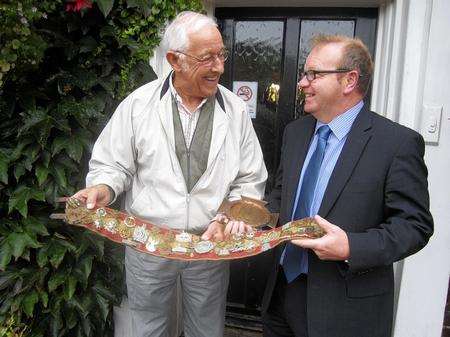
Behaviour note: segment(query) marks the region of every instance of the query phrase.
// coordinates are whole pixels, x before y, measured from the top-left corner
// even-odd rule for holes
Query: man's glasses
[[[317,75],[320,74],[325,74],[340,73],[344,73],[349,72],[352,70],[350,69],[338,69],[334,70],[309,70],[301,72],[300,72],[299,76],[300,76],[299,80],[306,76],[306,79],[310,82],[311,82],[316,79]]]
[[[210,54],[205,56],[201,58],[196,56],[185,53],[186,52],[177,51],[175,52],[182,54],[195,60],[202,65],[207,66],[208,66],[212,65],[215,61],[217,58],[220,62],[224,62],[228,59],[229,53],[227,49],[222,49],[219,53],[215,54]]]

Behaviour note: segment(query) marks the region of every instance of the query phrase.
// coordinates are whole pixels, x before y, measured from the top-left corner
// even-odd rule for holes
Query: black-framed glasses
[[[306,79],[310,82],[311,82],[316,79],[318,73],[319,74],[324,74],[343,73],[349,72],[352,70],[350,69],[337,69],[335,70],[309,70],[301,72],[300,72],[299,76],[300,76],[299,80],[306,76]]]
[[[195,60],[199,63],[206,66],[212,65],[215,61],[217,59],[221,62],[225,62],[228,58],[229,54],[228,50],[224,48],[219,53],[213,54],[209,54],[201,58],[193,55],[191,55],[181,51],[176,51],[176,52],[191,58]]]

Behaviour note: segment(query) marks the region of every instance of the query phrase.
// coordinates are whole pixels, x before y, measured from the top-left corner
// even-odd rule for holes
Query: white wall
[[[394,332],[394,337],[440,337],[442,332],[442,326],[450,269],[450,114],[450,1],[446,0],[425,1],[421,0],[411,0],[409,5],[407,33],[416,29],[417,24],[426,29],[426,25],[421,25],[427,13],[421,10],[425,2],[430,6],[431,12],[429,32],[423,31],[428,39],[421,42],[427,45],[424,65],[419,68],[409,69],[409,72],[416,72],[417,82],[412,85],[422,87],[417,106],[430,105],[443,106],[439,145],[426,145],[426,161],[429,171],[429,186],[431,202],[431,209],[435,222],[435,232],[427,247],[417,254],[405,260],[403,267],[397,313]],[[427,116],[419,108],[418,115],[411,117],[407,111],[401,111],[399,118],[401,123],[403,113],[416,129]],[[421,53],[422,44],[416,44],[412,38],[407,44],[410,56],[416,57],[410,53]],[[402,91],[401,101],[417,101],[417,95]],[[406,78],[412,74],[405,73]]]

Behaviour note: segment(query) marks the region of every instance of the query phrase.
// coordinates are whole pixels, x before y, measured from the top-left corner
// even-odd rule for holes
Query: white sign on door
[[[249,114],[251,118],[256,118],[257,100],[257,96],[258,82],[237,81],[233,81],[233,92],[247,103]]]

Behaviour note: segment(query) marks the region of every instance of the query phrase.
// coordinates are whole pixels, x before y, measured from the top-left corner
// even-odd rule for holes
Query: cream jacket
[[[129,213],[158,225],[200,234],[205,230],[224,199],[235,200],[245,196],[262,199],[267,175],[261,149],[245,104],[242,100],[221,85],[217,91],[211,144],[206,170],[189,194],[176,154],[175,149],[172,108],[172,100],[167,77],[164,81],[158,80],[149,83],[139,88],[122,101],[95,143],[86,180],[88,186],[99,184],[106,184],[114,190],[116,196],[125,191],[125,210]]]

